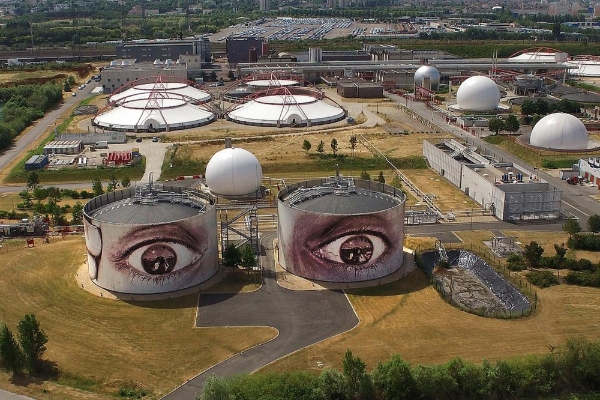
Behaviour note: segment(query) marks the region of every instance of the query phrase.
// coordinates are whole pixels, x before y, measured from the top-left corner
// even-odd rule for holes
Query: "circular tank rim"
[[[319,215],[353,216],[370,215],[380,213],[386,210],[391,210],[405,205],[406,201],[406,195],[401,190],[386,184],[354,178],[354,183],[362,183],[363,185],[368,182],[382,187],[384,191],[371,188],[367,188],[357,185],[360,189],[383,194],[398,202],[398,203],[387,208],[370,212],[354,213],[329,213],[302,209],[291,206],[286,202],[286,197],[290,195],[293,191],[302,187],[314,187],[324,183],[324,178],[314,178],[316,179],[307,180],[292,184],[279,192],[278,197],[278,204],[301,212]],[[393,193],[385,192],[385,189],[391,190]],[[307,184],[304,186],[299,186],[303,184]],[[395,191],[399,192],[394,195]]]
[[[132,227],[153,225],[157,226],[169,224],[176,222],[189,220],[195,218],[201,214],[195,214],[185,218],[173,220],[170,220],[158,223],[119,223],[97,218],[92,215],[93,211],[97,210],[107,205],[133,197],[134,192],[129,189],[135,190],[135,188],[129,188],[103,194],[90,199],[84,206],[83,211],[84,217],[92,221],[97,221],[104,224],[119,226],[132,226]],[[185,192],[191,192],[204,200],[204,204],[207,210],[207,211],[215,207],[215,198],[210,194],[189,188],[184,188],[176,186],[166,186],[169,188],[177,188],[186,189]],[[108,197],[113,193],[115,197],[117,193],[123,193],[123,197],[110,201]],[[97,199],[100,199],[101,203],[94,208],[93,207],[92,202]],[[169,191],[169,193],[176,194],[182,194],[175,191]],[[129,192],[125,197],[125,192]]]

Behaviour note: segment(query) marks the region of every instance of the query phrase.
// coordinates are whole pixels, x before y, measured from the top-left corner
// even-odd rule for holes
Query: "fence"
[[[528,306],[506,307],[504,311],[490,311],[485,308],[470,307],[463,304],[456,299],[451,287],[449,291],[442,278],[433,273],[439,257],[438,251],[429,247],[422,249],[419,245],[415,251],[415,263],[428,277],[430,281],[443,299],[450,304],[464,311],[477,315],[496,318],[516,318],[528,316],[537,308],[537,294],[530,283],[518,276],[511,274],[497,257],[487,248],[477,245],[466,246],[462,244],[445,244],[446,251],[469,251],[482,261],[506,283],[497,294],[476,271],[472,271],[482,285],[487,286],[501,303],[512,305],[519,302],[518,296],[510,293],[510,286],[528,301]],[[451,262],[458,257],[450,257]]]

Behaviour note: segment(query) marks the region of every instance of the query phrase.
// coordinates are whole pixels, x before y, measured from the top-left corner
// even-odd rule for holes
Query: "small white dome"
[[[534,146],[546,148],[557,149],[579,150],[588,148],[589,136],[586,128],[582,122],[576,117],[565,113],[554,113],[546,116],[539,120],[533,129],[530,136],[530,144]]]
[[[440,80],[440,73],[434,66],[424,65],[416,70],[414,77],[414,81],[416,85],[423,86],[423,78],[429,76],[431,83],[431,89],[435,91],[438,87]]]
[[[457,105],[461,110],[476,111],[490,111],[498,108],[501,96],[497,84],[490,78],[483,76],[474,76],[465,80],[460,86],[457,92]]]
[[[260,187],[262,179],[262,169],[258,160],[253,154],[246,150],[239,148],[226,148],[213,155],[206,168],[206,182],[210,190],[216,194],[226,196],[241,196],[255,193]]]

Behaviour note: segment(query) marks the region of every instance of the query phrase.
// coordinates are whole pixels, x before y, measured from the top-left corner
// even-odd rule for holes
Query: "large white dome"
[[[216,194],[226,196],[241,196],[255,193],[259,189],[262,179],[262,169],[258,160],[253,154],[246,150],[239,148],[226,148],[213,155],[206,168],[206,182],[210,190]]]
[[[552,113],[540,119],[533,129],[530,136],[530,144],[534,146],[546,148],[557,149],[579,150],[588,148],[589,136],[586,128],[582,122],[576,117],[565,113]]]
[[[423,77],[429,76],[430,80],[431,90],[437,90],[440,80],[440,73],[434,66],[424,65],[416,70],[414,77],[414,81],[416,85],[423,86]]]
[[[490,78],[483,76],[474,76],[465,80],[460,86],[457,92],[457,104],[459,109],[471,111],[490,111],[498,108],[501,96],[497,84]]]

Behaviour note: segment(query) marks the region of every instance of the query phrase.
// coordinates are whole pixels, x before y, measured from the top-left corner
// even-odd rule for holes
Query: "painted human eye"
[[[329,242],[325,242],[316,249],[316,255],[323,259],[342,264],[359,267],[364,265],[373,263],[383,255],[388,246],[384,239],[374,234],[361,233],[359,234],[347,234]]]
[[[128,266],[135,269],[139,272],[151,275],[163,275],[175,272],[190,265],[195,264],[203,255],[185,245],[173,242],[164,241],[138,246],[133,250],[123,259]]]

